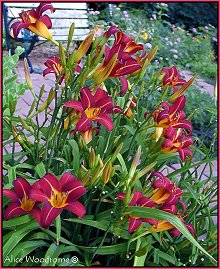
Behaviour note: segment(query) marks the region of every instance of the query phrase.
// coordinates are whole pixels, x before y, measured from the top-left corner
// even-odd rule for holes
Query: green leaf
[[[9,255],[12,250],[13,249],[14,249],[19,242],[30,232],[35,229],[39,228],[39,224],[34,220],[34,221],[29,223],[29,224],[24,226],[23,228],[19,228],[19,230],[14,232],[14,231],[11,232],[11,236],[4,245],[3,248],[3,258],[4,258]]]
[[[8,175],[9,183],[12,183],[15,179],[16,181],[16,167],[10,167],[8,170]]]
[[[31,261],[31,257],[33,260],[33,257],[26,256],[36,249],[42,247],[42,246],[46,246],[49,244],[42,240],[37,240],[39,241],[26,241],[19,244],[13,250],[10,255],[12,257],[20,260],[23,262],[28,260],[29,258]],[[4,263],[4,266],[14,266],[18,265],[16,263],[12,263],[8,262],[9,263]],[[26,257],[25,259],[22,258]],[[22,260],[23,259],[23,261]]]
[[[41,265],[42,266],[55,266],[57,261],[57,259],[62,252],[64,247],[64,245],[57,246],[55,243],[52,243],[49,248],[45,254],[44,261]],[[48,258],[52,260],[49,263],[48,260],[47,262]]]
[[[100,247],[97,251],[97,247],[92,247],[76,246],[78,247],[86,252],[99,254],[100,255],[108,255],[121,253],[125,252],[126,254],[127,248],[127,243],[119,243],[121,244],[117,244],[109,246],[104,246]],[[132,243],[131,245],[131,249],[133,249],[135,248],[135,244]]]
[[[70,140],[68,141],[72,149],[73,159],[73,172],[78,172],[80,165],[80,159],[79,148],[77,142],[74,140]]]
[[[196,241],[182,222],[178,217],[172,214],[157,209],[151,208],[132,207],[128,207],[125,211],[125,212],[129,213],[129,216],[146,218],[150,218],[160,220],[165,220],[169,222],[177,228],[186,238],[200,250],[214,263],[212,264],[217,264],[217,261]]]
[[[46,170],[44,165],[42,162],[38,164],[35,168],[35,170],[41,179],[46,173]]]
[[[25,215],[23,216],[15,217],[7,221],[3,221],[3,228],[5,229],[9,228],[10,229],[14,229],[14,226],[19,226],[26,223],[31,222],[29,221],[33,220],[31,216],[29,215]]]

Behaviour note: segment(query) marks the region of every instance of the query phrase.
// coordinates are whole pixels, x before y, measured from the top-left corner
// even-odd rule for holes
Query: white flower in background
[[[171,49],[170,51],[174,53],[178,53],[179,52],[175,49]]]
[[[146,43],[146,47],[149,49],[153,48],[151,47],[153,46],[149,43]]]
[[[192,31],[195,33],[197,33],[197,29],[196,28],[192,28]]]
[[[157,19],[156,14],[152,14],[152,17],[155,21]]]
[[[117,9],[119,12],[120,8],[121,7],[116,7],[116,11]]]
[[[165,37],[164,40],[167,41],[170,39],[167,37]]]
[[[178,59],[178,55],[174,54],[173,57],[174,59]]]
[[[173,43],[170,41],[167,43],[171,46],[173,46]]]
[[[162,61],[163,61],[163,57],[159,57],[159,60]]]
[[[165,58],[166,61],[169,61],[169,58]]]
[[[179,43],[181,40],[180,38],[177,38],[176,41],[177,42]]]
[[[210,29],[208,28],[210,27],[206,26],[203,28],[207,31]]]
[[[95,11],[95,15],[99,15],[100,13],[100,11]]]
[[[165,3],[161,3],[159,4],[163,7],[167,7],[168,5]]]

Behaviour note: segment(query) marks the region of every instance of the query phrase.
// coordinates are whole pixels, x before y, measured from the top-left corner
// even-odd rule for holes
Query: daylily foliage
[[[55,43],[58,47],[58,55],[49,57],[45,64],[46,68],[42,75],[54,74],[55,85],[50,91],[47,99],[43,104],[39,105],[44,90],[43,86],[39,95],[35,94],[26,63],[26,75],[34,97],[33,105],[27,117],[19,120],[19,124],[13,120],[10,125],[15,143],[19,143],[24,153],[13,168],[15,175],[10,171],[7,175],[10,184],[2,191],[11,201],[4,211],[5,220],[27,214],[31,214],[44,229],[37,235],[41,237],[44,231],[52,235],[56,228],[57,245],[60,239],[75,251],[79,246],[80,252],[86,251],[95,257],[105,249],[107,254],[108,244],[119,244],[121,257],[131,252],[134,257],[146,248],[146,243],[153,241],[153,237],[149,240],[145,238],[152,233],[170,231],[161,235],[160,240],[170,241],[170,236],[186,235],[190,238],[192,232],[196,238],[195,221],[187,217],[196,208],[191,208],[193,199],[185,195],[186,186],[182,182],[181,173],[178,179],[163,167],[174,161],[172,153],[176,153],[178,160],[189,165],[193,157],[193,126],[184,110],[187,101],[184,94],[195,78],[185,82],[175,66],[165,67],[153,73],[147,68],[157,51],[157,47],[149,50],[146,44],[139,43],[135,38],[123,32],[115,24],[106,30],[103,35],[95,36],[93,30],[76,50],[71,51],[73,26],[71,26],[67,47],[54,40],[49,31],[52,26],[51,20],[48,15],[42,15],[46,10],[55,11],[51,3],[43,2],[35,9],[20,12],[21,21],[12,24],[13,35],[16,39],[22,27]],[[133,212],[125,212],[130,207],[158,211],[167,216],[162,219],[155,216],[134,217]],[[39,123],[39,113],[45,117],[43,124]],[[183,225],[177,229],[174,224],[176,219]],[[28,167],[28,174],[21,166]],[[7,161],[6,168],[13,162]],[[137,244],[136,248],[132,245],[134,240]],[[144,254],[151,251],[151,246]]]

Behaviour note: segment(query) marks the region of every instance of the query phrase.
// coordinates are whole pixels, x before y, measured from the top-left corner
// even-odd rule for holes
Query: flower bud
[[[112,169],[112,163],[110,159],[105,166],[103,172],[102,176],[102,180],[104,184],[108,183],[109,179],[110,181]]]
[[[31,91],[33,90],[33,86],[32,81],[30,77],[29,68],[28,63],[26,58],[24,58],[24,69],[26,81],[28,86]]]

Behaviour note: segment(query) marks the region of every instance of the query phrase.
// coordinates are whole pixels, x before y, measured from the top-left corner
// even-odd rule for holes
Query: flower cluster
[[[27,214],[31,214],[38,222],[42,227],[46,228],[50,226],[57,216],[61,214],[64,209],[69,211],[81,218],[85,215],[86,211],[85,207],[80,203],[77,199],[81,197],[86,191],[81,181],[74,176],[68,173],[64,173],[59,181],[53,174],[48,173],[43,177],[37,181],[31,186],[27,180],[23,178],[18,178],[13,182],[14,190],[6,189],[3,190],[3,194],[9,198],[12,202],[5,211],[5,221],[15,216]],[[43,204],[42,208],[39,207],[40,203],[44,203]]]
[[[150,196],[145,196],[140,192],[134,192],[131,200],[128,205],[131,206],[147,207],[160,209],[161,210],[177,216],[184,222],[182,215],[186,210],[186,205],[184,201],[179,199],[183,193],[181,189],[177,187],[175,183],[172,183],[170,179],[165,176],[159,171],[156,171],[151,174],[151,178],[156,178],[152,186],[152,191]],[[136,230],[142,223],[142,222],[146,222],[152,225],[151,232],[158,232],[162,231],[171,230],[170,234],[173,236],[178,236],[180,234],[179,230],[175,228],[172,224],[167,221],[163,220],[159,221],[155,219],[136,217],[129,216],[129,223],[128,232],[130,233]],[[194,227],[190,224],[184,223],[188,230],[195,235],[195,231]],[[125,193],[120,193],[115,196],[119,199],[124,200],[125,198]],[[183,210],[178,212],[177,205],[178,204],[182,205]]]
[[[32,113],[34,107],[27,117],[28,124],[38,113],[45,112],[45,122],[40,126],[32,124],[28,125],[24,120],[20,121],[26,130],[34,129],[29,136],[35,136],[35,144],[26,145],[23,137],[13,125],[13,135],[17,142],[28,152],[27,159],[33,161],[32,168],[41,162],[46,171],[56,171],[55,174],[63,175],[59,179],[51,173],[46,174],[32,185],[24,178],[18,178],[13,181],[14,190],[4,189],[2,193],[12,201],[5,210],[5,220],[21,215],[28,214],[32,215],[42,228],[48,228],[64,210],[70,211],[81,219],[89,211],[89,221],[95,223],[103,220],[101,214],[109,207],[115,208],[122,202],[114,200],[115,196],[124,203],[121,214],[117,214],[118,219],[114,222],[126,224],[127,233],[139,232],[146,222],[152,226],[145,233],[169,231],[172,236],[176,236],[185,230],[179,226],[180,231],[173,225],[174,219],[182,221],[186,228],[196,236],[194,227],[185,221],[187,207],[186,202],[182,200],[183,190],[171,181],[169,174],[165,176],[160,172],[163,168],[165,157],[160,155],[177,152],[183,162],[192,157],[193,153],[190,147],[193,143],[191,138],[192,132],[192,125],[184,112],[186,101],[185,92],[194,80],[185,81],[175,67],[166,67],[152,75],[152,79],[144,76],[147,66],[155,55],[157,48],[153,48],[147,55],[143,45],[124,33],[117,27],[113,25],[102,35],[97,36],[93,30],[81,44],[76,51],[70,51],[70,44],[73,34],[73,24],[70,29],[66,49],[60,42],[59,47],[59,55],[50,57],[44,64],[46,68],[43,72],[43,77],[53,72],[57,84],[51,90],[47,100]],[[47,30],[52,26],[50,18],[42,13],[49,9],[54,12],[53,6],[49,3],[42,3],[36,10],[24,11],[20,14],[22,22],[15,22],[12,27],[16,38],[21,28],[27,28],[57,44]],[[147,100],[154,100],[155,96],[161,94],[160,101],[151,103],[155,106],[151,111],[147,111],[143,104]],[[77,200],[86,193],[88,189],[85,206]],[[106,235],[111,233],[115,224],[111,219]],[[51,111],[48,107],[54,98],[55,109]],[[150,214],[150,212],[160,212],[163,219]],[[73,171],[83,182],[71,174],[63,171]],[[136,217],[134,213],[139,211],[146,214]],[[141,39],[147,40],[149,35],[145,32]],[[145,43],[147,50],[152,48],[151,43]],[[166,155],[168,162],[173,158],[172,154]],[[51,119],[50,126],[46,126],[47,119]],[[149,99],[146,93],[151,91],[152,95]],[[127,206],[136,208],[128,212]],[[91,243],[91,238],[85,241],[82,234],[83,241]],[[166,4],[161,3],[161,7],[166,8]],[[37,152],[37,160],[32,152]],[[75,220],[77,225],[81,225],[79,220]],[[144,83],[144,79],[149,79],[148,83]],[[87,225],[87,221],[83,221],[83,225]],[[159,87],[161,92],[155,92]],[[128,218],[122,218],[127,213]],[[33,169],[34,176],[37,169]],[[100,197],[103,193],[107,197]],[[147,210],[143,207],[152,208]],[[48,113],[52,118],[47,117]],[[146,161],[150,162],[145,166]],[[97,225],[91,228],[96,229]]]
[[[173,103],[166,102],[164,101],[159,104],[158,110],[154,111],[153,116],[155,124],[156,130],[155,134],[157,141],[161,136],[165,139],[162,145],[162,153],[169,153],[178,152],[182,161],[186,161],[186,157],[188,154],[191,158],[193,154],[188,147],[194,143],[190,137],[192,133],[192,125],[190,121],[186,119],[186,116],[183,110],[186,102],[186,98],[183,94],[188,87],[189,83],[182,79],[180,75],[175,67],[168,68],[163,68],[162,70],[165,74],[163,78],[163,88],[168,86],[173,87],[173,96],[177,95]],[[179,89],[178,86],[182,86],[184,88]]]

